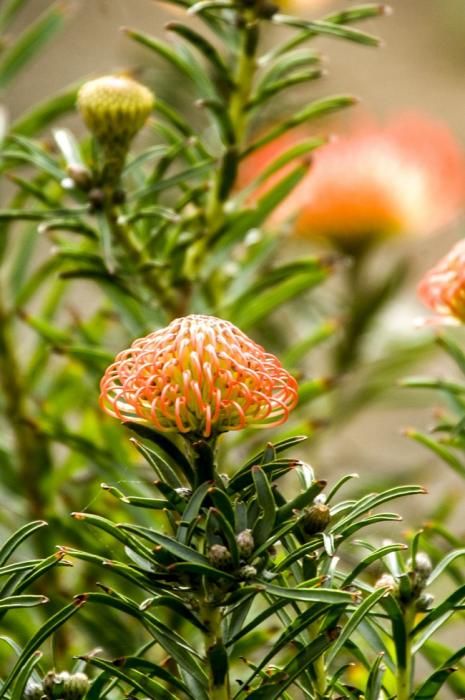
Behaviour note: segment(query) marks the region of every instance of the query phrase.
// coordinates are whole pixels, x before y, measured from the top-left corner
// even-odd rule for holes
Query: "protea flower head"
[[[293,219],[293,232],[302,237],[320,237],[344,248],[350,248],[351,243],[401,235],[423,235],[443,226],[452,220],[465,200],[465,159],[448,129],[441,124],[419,115],[403,114],[382,126],[366,121],[356,124],[345,134],[316,150],[309,172],[275,213],[272,223],[279,224],[285,219]],[[244,166],[257,173],[291,144],[288,133],[275,144],[274,152],[270,146],[261,155],[259,150],[253,157],[255,162]]]
[[[127,146],[144,125],[155,104],[154,94],[146,87],[131,78],[124,76],[109,76],[101,77],[84,83],[78,94],[78,106],[86,126],[103,146]]]
[[[273,355],[266,352],[231,323],[212,316],[192,315],[175,320],[167,327],[135,341],[130,348],[118,354],[114,362],[107,370],[101,382],[101,406],[109,414],[123,421],[147,424],[162,432],[177,432],[198,437],[211,438],[223,432],[249,427],[264,428],[279,425],[287,419],[290,411],[297,403],[297,383]]]
[[[421,301],[437,315],[432,321],[447,324],[465,323],[465,239],[458,242],[423,278],[418,286],[418,295]]]

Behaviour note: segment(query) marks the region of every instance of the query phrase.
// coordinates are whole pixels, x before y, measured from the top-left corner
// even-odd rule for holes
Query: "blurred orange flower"
[[[271,223],[278,224],[289,218],[294,220],[293,232],[305,237],[322,237],[342,246],[351,241],[362,241],[401,234],[425,234],[443,226],[452,220],[465,200],[465,158],[450,132],[444,125],[419,115],[403,113],[383,127],[367,121],[357,124],[346,134],[315,151],[310,171],[275,213]],[[255,153],[245,161],[239,181],[240,186],[251,180],[280,154],[300,140],[300,136],[288,133]],[[294,166],[289,164],[279,172],[280,178]],[[266,189],[276,182],[276,174],[266,184]],[[260,196],[264,191],[263,187],[253,196]]]
[[[130,348],[119,353],[114,362],[107,370],[101,382],[101,406],[109,414],[122,420],[150,424],[158,431],[188,433],[209,438],[222,432],[248,427],[263,428],[276,426],[287,420],[290,411],[297,404],[297,383],[273,355],[266,352],[231,323],[211,316],[191,315],[174,321],[168,326],[134,342]]]
[[[438,315],[432,319],[432,323],[465,323],[465,239],[458,242],[445,257],[440,260],[423,278],[418,287],[418,295],[422,302]]]

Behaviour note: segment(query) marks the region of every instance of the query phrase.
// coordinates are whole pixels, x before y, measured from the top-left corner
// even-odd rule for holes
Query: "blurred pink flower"
[[[465,323],[465,239],[458,242],[423,278],[418,286],[418,296],[423,303],[438,315],[432,319],[433,323],[455,324],[460,323]]]
[[[309,172],[274,214],[271,223],[278,224],[289,218],[294,220],[293,233],[305,237],[320,237],[339,244],[402,234],[419,235],[426,234],[447,224],[456,216],[465,199],[465,157],[448,129],[442,124],[422,116],[413,114],[401,114],[383,127],[366,120],[357,124],[346,134],[315,151],[312,165]],[[301,135],[286,134],[247,159],[241,174],[239,185],[250,179],[287,148],[301,140]],[[277,174],[281,177],[294,166],[289,164]],[[276,182],[277,175],[266,182],[266,189]],[[264,192],[263,186],[258,192],[258,196]]]
[[[211,316],[192,315],[172,321],[169,326],[135,341],[130,348],[119,353],[114,362],[107,370],[101,382],[101,406],[109,414],[122,420],[150,424],[157,430],[164,432],[192,433],[197,436],[210,437],[226,431],[242,429],[246,427],[263,428],[276,426],[287,420],[290,411],[297,404],[297,383],[274,356],[266,352],[231,323]]]

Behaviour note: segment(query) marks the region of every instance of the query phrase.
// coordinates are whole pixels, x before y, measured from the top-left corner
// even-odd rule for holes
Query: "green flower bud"
[[[89,688],[89,680],[85,674],[81,673],[70,674],[66,671],[58,673],[51,671],[45,677],[43,683],[43,694],[50,700],[81,700],[86,694]]]
[[[325,503],[316,503],[310,507],[305,509],[301,521],[301,526],[304,533],[310,536],[324,531],[330,521],[330,509]]]
[[[130,142],[143,126],[154,107],[155,101],[153,93],[147,88],[129,77],[121,76],[105,76],[85,83],[79,91],[77,104],[86,126],[103,146],[110,148],[123,145],[127,148]]]
[[[75,673],[70,676],[66,686],[65,700],[81,700],[86,694],[89,688],[90,684],[88,677],[83,673]]]
[[[59,700],[64,697],[65,691],[64,692],[65,683],[69,680],[70,674],[66,671],[58,673],[54,671],[48,672],[43,681],[44,694],[51,700]]]
[[[232,562],[232,556],[228,549],[222,545],[216,544],[212,545],[208,551],[207,556],[210,564],[214,567],[221,570],[226,570],[231,568]]]
[[[246,529],[241,532],[236,536],[236,540],[238,547],[239,555],[241,559],[249,559],[253,553],[255,544],[251,529]]]

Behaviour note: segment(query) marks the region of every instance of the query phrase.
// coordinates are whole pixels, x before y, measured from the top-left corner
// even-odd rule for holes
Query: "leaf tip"
[[[83,593],[73,597],[73,603],[76,607],[80,607],[85,604],[88,600],[88,593]]]

